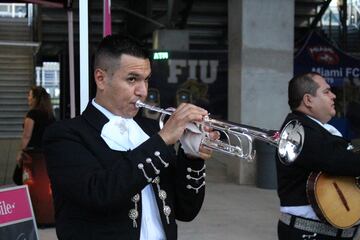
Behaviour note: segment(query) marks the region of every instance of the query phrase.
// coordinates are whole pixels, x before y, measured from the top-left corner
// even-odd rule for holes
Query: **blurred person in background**
[[[23,125],[23,132],[21,140],[20,150],[17,155],[16,162],[17,160],[17,168],[18,173],[14,175],[14,182],[17,184],[22,184],[21,177],[22,173],[19,177],[20,170],[21,172],[22,159],[24,156],[24,150],[34,150],[41,151],[42,147],[41,144],[43,135],[45,128],[55,121],[51,101],[51,97],[43,87],[39,86],[34,86],[29,90],[28,97],[28,104],[30,108],[25,117]]]

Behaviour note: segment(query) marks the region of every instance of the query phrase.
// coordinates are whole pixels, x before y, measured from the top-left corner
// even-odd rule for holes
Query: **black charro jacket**
[[[139,215],[134,228],[134,221],[129,217],[129,210],[136,208],[132,197],[140,193],[145,186],[149,184],[138,164],[143,164],[147,176],[153,179],[160,177],[160,189],[166,192],[165,204],[159,198],[159,190],[156,184],[152,184],[167,240],[177,239],[177,227],[175,219],[183,221],[191,221],[199,212],[203,202],[205,191],[204,186],[197,191],[188,187],[188,185],[197,186],[201,185],[204,180],[187,179],[187,175],[196,173],[189,173],[188,168],[199,170],[204,168],[204,161],[200,159],[188,159],[181,149],[176,156],[173,146],[167,146],[157,133],[158,129],[156,122],[152,120],[143,118],[135,118],[137,122],[150,138],[135,149],[124,152],[110,149],[100,136],[102,127],[109,120],[90,103],[82,115],[76,118],[55,123],[47,129],[44,138],[44,148],[48,171],[51,182],[55,206],[56,230],[59,240],[107,240],[140,239],[141,217],[141,198],[137,205]],[[169,224],[163,211],[164,205],[170,206]],[[153,167],[145,160],[150,157],[153,163],[160,170],[160,174],[156,174]],[[162,159],[170,165],[166,168],[158,157],[154,156],[154,151],[159,151]]]
[[[347,150],[348,143],[343,137],[334,136],[316,122],[301,112],[294,111],[287,116],[284,122],[283,127],[290,121],[295,119],[301,122],[305,131],[305,138],[303,147],[300,154],[293,164],[287,166],[281,163],[277,157],[276,163],[277,167],[278,189],[278,194],[280,198],[281,206],[296,206],[309,204],[306,193],[306,186],[307,180],[311,172],[317,172],[321,171],[330,174],[340,176],[360,176],[360,155]]]

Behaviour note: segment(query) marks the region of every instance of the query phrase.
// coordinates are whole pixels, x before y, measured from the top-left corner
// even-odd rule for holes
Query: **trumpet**
[[[293,120],[287,123],[281,132],[274,130],[269,130],[231,122],[213,119],[208,116],[205,116],[202,122],[197,124],[201,132],[204,126],[209,127],[222,133],[226,137],[226,141],[220,140],[212,140],[205,135],[200,143],[205,147],[228,155],[246,159],[251,161],[255,158],[254,141],[256,139],[266,142],[277,148],[277,153],[281,162],[284,164],[288,165],[293,162],[301,152],[304,140],[304,131],[303,127],[299,121]],[[159,120],[159,124],[160,128],[163,128],[165,117],[172,114],[176,109],[172,108],[164,109],[144,103],[139,100],[135,104],[137,108],[144,108],[161,113]]]

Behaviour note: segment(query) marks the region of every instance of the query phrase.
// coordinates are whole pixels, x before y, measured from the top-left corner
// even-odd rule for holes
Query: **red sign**
[[[19,239],[38,240],[38,235],[34,215],[28,190],[27,185],[22,185],[24,186],[19,186],[7,188],[0,188],[0,236],[5,238],[3,239],[16,239],[21,238]]]
[[[339,62],[339,57],[332,47],[324,46],[318,45],[320,46],[316,46],[310,47],[308,48],[310,55],[313,59],[313,60],[319,64],[330,65],[337,65]]]

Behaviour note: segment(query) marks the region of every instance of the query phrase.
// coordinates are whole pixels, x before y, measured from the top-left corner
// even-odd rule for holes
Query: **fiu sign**
[[[192,60],[181,59],[177,59],[179,60],[174,59],[168,61],[169,71],[168,83],[178,83],[178,75],[180,75],[187,70],[187,75],[189,79],[197,79],[197,75],[199,78],[203,83],[211,84],[215,82],[217,78],[217,74],[218,70],[219,62],[218,60],[198,60],[190,59]]]
[[[205,107],[213,114],[219,115],[223,117],[227,117],[227,81],[228,76],[227,72],[227,52],[223,51],[190,51],[186,52],[174,51],[169,52],[155,52],[153,56],[152,69],[152,76],[149,83],[149,87],[159,93],[151,96],[157,96],[159,104],[163,107],[177,106],[181,100],[187,101]]]

